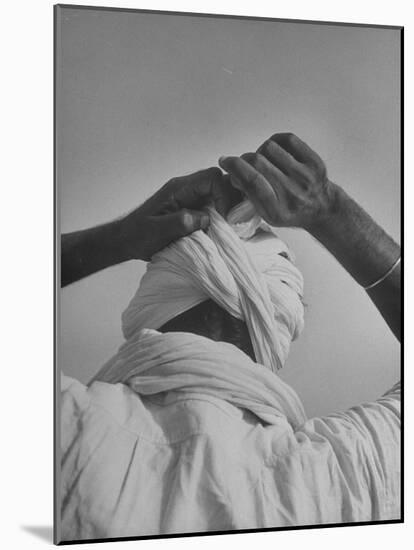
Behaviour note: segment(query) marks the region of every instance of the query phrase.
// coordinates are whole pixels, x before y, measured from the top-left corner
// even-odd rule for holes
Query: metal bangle
[[[368,286],[363,286],[364,290],[367,290],[372,288],[376,286],[387,278],[396,268],[400,263],[401,261],[401,255],[386,273],[376,281]]]

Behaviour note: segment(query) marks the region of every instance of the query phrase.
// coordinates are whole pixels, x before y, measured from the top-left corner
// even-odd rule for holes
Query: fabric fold
[[[154,330],[144,329],[135,335],[121,346],[117,354],[105,364],[91,382],[124,383],[137,393],[143,395],[153,395],[170,391],[213,396],[250,411],[266,423],[275,424],[281,418],[285,416],[293,427],[301,425],[306,419],[305,411],[299,398],[294,390],[274,373],[255,363],[245,354],[233,345],[222,342],[215,342],[201,336],[178,332],[162,334]]]
[[[171,244],[152,258],[135,295],[122,315],[122,329],[126,340],[143,328],[158,329],[173,318],[210,298],[234,317],[244,320],[248,328],[257,362],[274,371],[282,368],[289,352],[290,344],[300,333],[303,327],[303,306],[301,299],[303,292],[303,279],[286,244],[275,235],[274,230],[261,219],[248,204],[243,203],[230,213],[227,221],[212,207],[207,208],[210,219],[209,232],[198,231]]]

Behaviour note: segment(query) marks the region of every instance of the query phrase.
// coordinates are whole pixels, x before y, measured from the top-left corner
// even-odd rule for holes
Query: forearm
[[[209,219],[202,208],[211,201],[225,212],[234,199],[234,190],[223,177],[221,170],[214,166],[188,175],[172,179],[142,205],[115,221],[93,228],[62,235],[61,240],[61,286],[65,286],[98,271],[125,261],[136,259],[149,261],[153,255],[174,241],[198,230],[207,228]]]
[[[61,286],[63,287],[74,282],[103,269],[121,263],[127,259],[122,241],[121,227],[120,222],[117,220],[106,224],[88,229],[62,235],[61,238]]]
[[[379,279],[393,266],[400,255],[400,248],[370,216],[338,186],[332,184],[332,207],[327,216],[306,228],[310,233],[314,237],[324,245],[359,284],[364,287]],[[399,340],[401,335],[400,317],[401,309],[401,272],[399,264],[388,277],[367,292],[394,334]]]

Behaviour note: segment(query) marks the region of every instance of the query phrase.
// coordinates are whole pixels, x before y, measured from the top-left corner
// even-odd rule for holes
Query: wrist
[[[152,232],[153,225],[149,224],[150,217],[143,215],[140,208],[137,209],[117,220],[114,230],[116,234],[116,239],[118,243],[120,261],[138,260],[149,261],[149,256],[148,251],[151,241],[155,236]]]
[[[133,259],[133,256],[131,252],[131,247],[129,241],[129,236],[130,232],[128,229],[129,225],[128,220],[128,215],[111,222],[111,228],[110,226],[111,236],[110,240],[111,244],[112,254],[117,263],[121,263]]]
[[[318,239],[325,234],[331,234],[333,226],[334,227],[343,208],[343,205],[346,200],[347,196],[344,190],[336,184],[328,180],[326,186],[323,200],[317,214],[314,219],[304,226],[304,229],[308,231],[311,235]]]

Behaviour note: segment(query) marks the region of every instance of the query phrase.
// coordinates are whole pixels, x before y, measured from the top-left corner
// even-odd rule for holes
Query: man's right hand
[[[209,224],[209,215],[202,211],[203,207],[210,203],[214,205],[218,212],[225,215],[232,205],[240,199],[240,193],[232,187],[227,177],[216,166],[184,176],[171,179],[143,204],[120,220],[119,242],[124,251],[124,260],[135,259],[150,260],[153,254],[164,248],[170,243],[199,229],[206,229]]]

